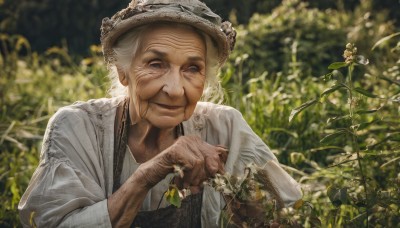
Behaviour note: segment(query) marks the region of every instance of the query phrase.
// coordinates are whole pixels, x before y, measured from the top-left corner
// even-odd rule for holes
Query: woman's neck
[[[173,144],[177,136],[175,134],[175,128],[163,129],[158,128],[152,125],[148,121],[142,120],[135,124],[130,126],[128,133],[128,143],[129,147],[137,162],[141,163],[146,161],[150,159]]]

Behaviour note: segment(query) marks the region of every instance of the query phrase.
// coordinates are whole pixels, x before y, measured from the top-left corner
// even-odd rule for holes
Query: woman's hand
[[[111,222],[114,227],[122,227],[129,226],[132,222],[140,208],[145,197],[148,192],[152,187],[165,178],[167,174],[173,172],[173,165],[183,166],[184,174],[183,178],[178,180],[178,186],[183,187],[190,187],[193,194],[200,189],[203,182],[217,173],[224,173],[224,165],[227,159],[228,150],[221,146],[213,146],[203,141],[199,138],[194,136],[182,136],[177,139],[174,144],[150,160],[140,165],[136,171],[132,175],[114,194],[109,197],[108,202],[108,208]]]
[[[182,136],[177,139],[174,144],[152,159],[147,162],[142,164],[136,172],[139,172],[150,188],[163,179],[164,179],[167,174],[173,172],[173,165],[178,165],[183,167],[184,175],[182,179],[178,179],[178,186],[182,188],[191,187],[192,192],[198,190],[202,187],[202,183],[209,178],[215,176],[216,173],[224,173],[224,165],[227,159],[228,154],[228,150],[222,146],[214,146],[207,143],[195,136]]]

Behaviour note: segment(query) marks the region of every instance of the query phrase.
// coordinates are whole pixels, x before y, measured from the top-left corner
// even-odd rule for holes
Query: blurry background
[[[400,79],[400,0],[282,0],[206,0],[207,6],[234,24],[238,33],[236,49],[222,71],[221,78],[226,92],[225,103],[239,109],[257,134],[269,145],[283,164],[293,167],[290,171],[303,185],[306,201],[314,206],[305,206],[292,217],[305,226],[366,226],[367,222],[375,227],[396,227],[400,221],[399,197],[400,193],[400,143],[399,107]],[[89,0],[85,1],[71,0],[54,1],[50,0],[0,0],[0,227],[20,227],[16,207],[38,162],[42,137],[48,120],[58,108],[78,100],[85,100],[107,96],[108,83],[99,45],[101,18],[112,16],[117,10],[125,7],[130,1]],[[344,61],[342,54],[348,42],[356,44],[359,53],[369,59],[370,64],[366,66],[357,66],[352,77],[355,87],[364,89],[352,100],[359,114],[348,122],[348,98],[345,90],[331,90],[329,97],[322,94],[348,72],[346,68],[325,77],[331,71],[327,68],[331,63]],[[289,122],[290,113],[304,102],[317,97],[319,102]],[[351,140],[348,135],[335,134],[341,129],[349,129],[357,135],[356,140]],[[360,183],[364,176],[368,185]],[[364,168],[360,173],[359,160]]]
[[[29,40],[33,50],[41,52],[54,45],[58,46],[66,42],[70,51],[74,53],[83,54],[88,53],[88,45],[99,43],[99,30],[102,18],[111,16],[118,10],[128,5],[129,0],[114,1],[96,0],[83,1],[75,0],[65,0],[61,1],[41,0],[30,1],[26,0],[2,0],[0,3],[0,32],[11,34],[21,34]],[[220,0],[218,1],[206,0],[207,5],[226,20],[230,19],[237,24],[247,24],[254,13],[266,14],[270,14],[275,8],[281,4],[282,0],[271,0],[267,1],[261,0]],[[360,5],[360,0],[328,0],[324,1],[311,0],[307,1],[309,7],[316,8],[322,11],[331,10],[339,10],[343,12],[353,13]],[[376,12],[380,12],[384,11],[387,15],[386,20],[400,18],[400,13],[397,7],[399,4],[398,0],[376,0],[370,2],[370,9]],[[399,25],[398,19],[393,22]],[[297,15],[290,15],[294,17]]]

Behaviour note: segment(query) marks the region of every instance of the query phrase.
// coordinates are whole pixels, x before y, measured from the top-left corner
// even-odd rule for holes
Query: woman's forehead
[[[154,47],[167,47],[169,46],[177,48],[186,48],[189,50],[193,50],[203,52],[205,55],[206,47],[205,41],[199,33],[189,26],[179,26],[175,27],[168,25],[158,25],[156,26],[148,27],[141,35],[141,51],[146,51]]]
[[[162,22],[160,23],[154,23],[146,25],[145,30],[144,28],[143,34],[151,33],[155,34],[160,33],[168,33],[180,36],[183,34],[190,34],[201,39],[205,42],[204,34],[197,29],[189,25],[185,24],[175,23],[166,22]]]

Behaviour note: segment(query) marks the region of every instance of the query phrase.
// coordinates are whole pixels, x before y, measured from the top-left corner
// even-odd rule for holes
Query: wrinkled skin
[[[150,186],[153,186],[163,179],[169,173],[173,170],[172,164],[178,164],[183,167],[184,173],[183,179],[179,181],[184,188],[191,187],[192,192],[196,193],[203,182],[209,178],[215,176],[216,173],[224,173],[224,164],[227,158],[227,150],[221,146],[213,146],[203,141],[199,138],[195,136],[182,136],[170,147],[152,159],[153,160],[140,167],[139,173],[145,170],[147,171],[142,173],[143,177]],[[147,169],[145,165],[154,166],[150,169]]]
[[[179,186],[188,187],[194,192],[201,190],[203,182],[217,173],[223,173],[224,167],[227,157],[227,150],[222,146],[211,145],[194,136],[182,136],[178,138],[174,133],[175,127],[185,120],[190,118],[203,91],[205,79],[206,55],[205,42],[199,34],[189,27],[161,25],[157,25],[146,31],[142,36],[142,43],[133,60],[132,68],[128,72],[118,69],[121,83],[129,88],[130,104],[130,116],[132,125],[129,130],[128,139],[128,144],[137,162],[142,163],[139,167],[125,183],[112,195],[108,199],[108,210],[113,227],[124,227],[130,225],[138,212],[148,191],[173,171],[173,165],[179,165],[185,168],[183,179],[178,180]]]
[[[136,54],[128,75],[120,75],[123,84],[129,87],[129,91],[131,99],[130,112],[132,123],[136,123],[146,120],[152,125],[164,129],[169,128],[173,128],[183,121],[190,118],[203,91],[205,79],[206,55],[206,51],[205,44],[201,36],[192,30],[188,30],[184,27],[172,28],[165,25],[155,27],[156,29],[147,30],[142,37],[141,47]]]

